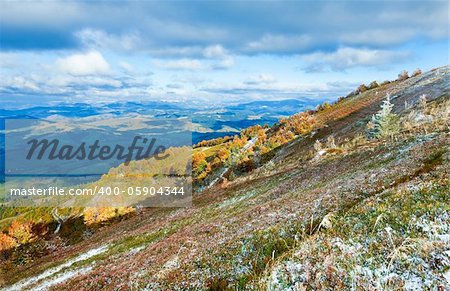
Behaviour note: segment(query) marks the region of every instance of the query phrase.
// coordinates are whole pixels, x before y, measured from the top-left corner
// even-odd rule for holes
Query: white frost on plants
[[[55,267],[51,268],[36,276],[22,280],[7,288],[7,290],[20,290],[29,289],[29,286],[32,286],[45,279],[47,279],[55,275],[57,276],[51,280],[45,282],[38,286],[36,286],[32,289],[46,289],[52,285],[60,283],[76,275],[81,273],[86,268],[82,268],[74,270],[60,273],[61,271],[72,266],[75,263],[87,260],[108,250],[109,246],[106,245],[101,247],[91,250],[81,255],[75,257],[62,264]],[[52,283],[54,279],[56,283]],[[57,274],[61,273],[59,276]]]

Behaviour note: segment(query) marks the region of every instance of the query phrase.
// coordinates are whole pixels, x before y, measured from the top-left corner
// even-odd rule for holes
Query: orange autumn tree
[[[4,251],[12,248],[18,245],[16,241],[11,237],[4,233],[0,233],[0,251]]]
[[[204,152],[197,152],[193,154],[192,162],[193,168],[194,173],[200,173],[203,171],[207,164],[206,160],[206,156]]]
[[[206,177],[206,176],[211,170],[211,165],[206,161],[206,157],[205,153],[200,151],[193,154],[192,160],[193,172],[194,175],[197,180],[201,180]]]
[[[293,117],[291,123],[293,132],[298,135],[309,133],[312,129],[312,128],[315,123],[315,119],[307,114],[299,114],[294,116]]]
[[[223,147],[221,148],[220,148],[217,154],[218,157],[222,163],[225,163],[228,159],[230,156],[230,151],[227,149]]]

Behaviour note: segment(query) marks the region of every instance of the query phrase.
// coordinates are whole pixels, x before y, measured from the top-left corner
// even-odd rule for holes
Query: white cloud
[[[374,67],[386,65],[392,63],[398,63],[406,59],[412,55],[408,52],[403,52],[384,50],[369,49],[363,48],[362,49],[347,47],[343,47],[334,52],[329,53],[319,52],[301,56],[304,62],[305,61],[307,65],[305,69],[308,71],[322,71],[329,68],[332,70],[339,71],[354,67],[365,66],[374,66]]]
[[[126,73],[130,73],[134,71],[134,67],[132,65],[125,61],[120,61],[118,64],[120,68],[122,68]]]
[[[297,35],[293,36],[281,35],[266,34],[260,40],[250,42],[246,45],[245,50],[249,52],[261,53],[284,52],[289,51],[302,50],[308,47],[311,43],[311,37],[304,35]]]
[[[186,58],[198,58],[200,54],[211,55],[220,54],[224,46],[234,55],[262,53],[293,54],[309,52],[313,49],[317,50],[335,48],[339,45],[346,46],[358,45],[376,48],[387,48],[410,41],[423,40],[446,40],[449,32],[448,1],[414,1],[414,6],[406,1],[320,1],[314,4],[307,1],[274,1],[262,2],[255,6],[253,1],[242,3],[237,7],[220,2],[214,4],[215,10],[220,11],[224,18],[211,17],[203,12],[210,4],[201,2],[189,3],[184,1],[156,4],[151,1],[142,1],[126,4],[115,1],[106,5],[101,1],[2,1],[0,12],[0,23],[5,29],[5,35],[16,35],[11,38],[3,37],[3,47],[28,50],[35,49],[76,48],[78,44],[72,40],[74,35],[85,45],[90,48],[103,48],[151,52],[153,56],[162,57],[166,54],[179,54]],[[16,42],[16,38],[28,40],[25,42]],[[279,21],[262,21],[265,19],[279,19]]]
[[[273,75],[267,74],[259,74],[258,76],[254,76],[249,78],[249,80],[245,81],[245,84],[251,85],[264,84],[268,84],[277,82],[277,80]]]
[[[401,43],[407,40],[412,38],[416,33],[415,29],[409,28],[396,28],[391,30],[383,29],[368,29],[362,32],[360,31],[343,33],[339,38],[345,43],[352,45],[354,44],[373,45],[388,45]]]
[[[230,56],[226,56],[218,59],[205,60],[193,59],[182,58],[184,59],[166,60],[157,60],[152,63],[157,67],[161,69],[172,70],[188,70],[192,71],[209,70],[222,70],[231,68],[234,64],[234,58]]]
[[[65,58],[57,60],[57,64],[59,68],[62,72],[77,76],[92,75],[105,75],[110,73],[110,67],[108,63],[99,52],[95,51],[91,51],[83,54],[74,54]]]
[[[2,1],[0,13],[0,18],[7,23],[22,27],[31,24],[35,26],[53,27],[73,23],[83,19],[84,9],[80,3],[65,1]]]
[[[129,51],[137,48],[141,42],[140,39],[141,39],[138,33],[130,33],[118,35],[114,34],[109,34],[104,31],[100,30],[91,29],[87,28],[76,32],[75,35],[81,42],[85,46],[91,48],[99,48],[121,50]]]
[[[213,60],[209,67],[212,69],[228,69],[234,66],[234,59],[222,45],[215,45],[209,46],[203,49],[203,56],[208,59],[212,59]]]
[[[18,67],[18,64],[20,60],[19,56],[17,53],[9,52],[0,52],[0,68],[5,69],[12,69]]]
[[[203,55],[207,58],[222,58],[227,57],[228,54],[227,53],[223,46],[219,45],[214,45],[206,47],[203,51]]]
[[[172,57],[182,58],[186,58],[203,55],[202,54],[203,50],[201,46],[184,46],[180,47],[168,46],[162,46],[164,47],[153,48],[149,48],[148,51],[149,54],[155,57],[167,58]]]
[[[246,82],[242,83],[210,83],[203,86],[200,90],[214,95],[229,98],[234,98],[237,96],[241,96],[246,99],[272,99],[295,98],[303,97],[326,98],[333,98],[347,93],[354,89],[357,83],[339,82],[310,82],[306,83],[294,82],[282,82],[272,81],[275,79],[268,75],[261,75],[261,79],[265,79],[270,82],[256,83],[250,83]]]
[[[110,87],[119,88],[123,83],[119,80],[113,79],[108,77],[98,76],[56,76],[51,78],[47,81],[47,85],[55,87],[61,87],[74,86],[78,86],[81,88],[99,87],[106,86]]]
[[[178,59],[180,60],[160,61],[155,61],[154,64],[159,68],[173,70],[198,70],[205,69],[206,67],[203,63],[196,59]]]
[[[235,62],[234,63],[234,58],[230,56],[228,56],[222,59],[217,62],[213,62],[215,63],[211,64],[211,68],[214,69],[220,70],[223,69],[229,69],[234,66]]]
[[[26,91],[37,91],[40,89],[37,83],[34,81],[32,77],[17,76],[13,76],[9,77],[2,77],[0,83],[0,87],[9,87]]]

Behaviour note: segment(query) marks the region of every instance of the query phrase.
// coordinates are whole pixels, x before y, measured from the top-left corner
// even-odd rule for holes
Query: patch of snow
[[[445,275],[443,275],[449,285],[450,285],[450,270],[449,270],[445,273],[443,274]]]
[[[132,249],[128,252],[129,255],[133,255],[141,251],[147,247],[148,246],[144,244],[144,245],[136,247]]]
[[[272,270],[268,283],[267,290],[302,290],[302,283],[306,281],[306,276],[305,267],[300,263],[292,261],[285,261],[280,265]]]
[[[443,242],[450,242],[450,234],[443,234],[441,235],[437,235],[438,240],[442,241]]]
[[[171,270],[175,269],[179,267],[179,260],[178,256],[173,257],[175,258],[170,259],[164,264],[163,269],[167,270]]]
[[[71,259],[64,263],[58,266],[49,269],[45,271],[39,275],[29,278],[25,279],[14,284],[5,290],[20,290],[29,289],[28,286],[33,285],[56,274],[61,272],[63,269],[71,267],[74,264],[78,262],[84,261],[104,252],[108,250],[109,246],[107,245],[91,250],[83,254]],[[58,282],[51,285],[57,284],[80,273],[81,269],[76,270],[65,272],[64,271],[62,275],[58,276],[54,279]],[[40,286],[44,286],[50,283],[54,280],[47,281]],[[60,278],[63,278],[63,280],[59,282]]]
[[[48,290],[50,287],[56,285],[65,281],[80,274],[85,273],[91,271],[93,267],[89,266],[90,267],[86,267],[68,271],[64,272],[49,280],[44,281],[43,283],[37,286],[33,286],[33,290],[38,291]]]
[[[404,286],[405,290],[423,290],[423,281],[420,277],[416,276],[414,276],[405,281],[405,285]]]
[[[218,208],[221,209],[225,207],[232,206],[230,205],[236,204],[240,202],[250,198],[256,195],[258,193],[255,191],[250,191],[244,195],[240,196],[233,197],[229,199],[224,201],[218,205]]]

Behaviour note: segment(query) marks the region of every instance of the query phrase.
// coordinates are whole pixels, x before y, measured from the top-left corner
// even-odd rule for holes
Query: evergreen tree
[[[394,113],[392,111],[394,105],[390,102],[390,95],[388,94],[386,99],[382,102],[381,108],[379,112],[372,116],[372,120],[369,122],[368,126],[369,134],[368,134],[370,138],[378,138],[382,137],[391,136],[391,137],[395,134],[400,130],[399,124],[399,120],[398,116]]]

